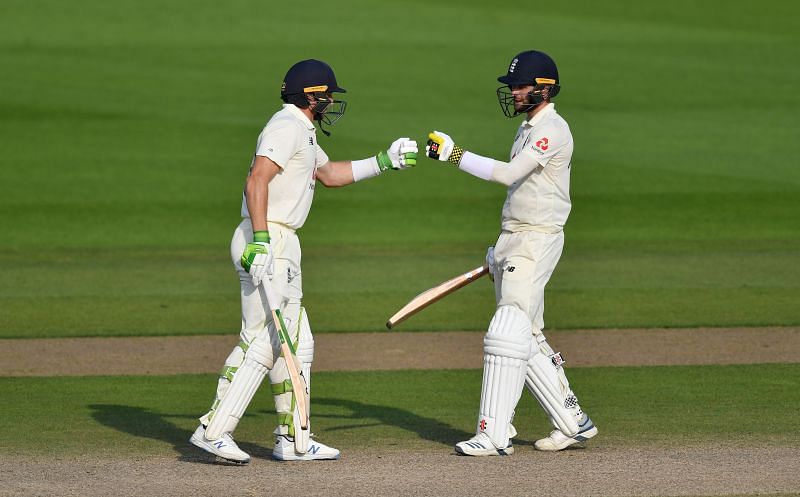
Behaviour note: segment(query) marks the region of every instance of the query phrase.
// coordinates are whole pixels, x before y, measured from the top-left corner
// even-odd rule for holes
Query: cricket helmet
[[[306,108],[310,106],[309,95],[313,96],[314,102],[313,112],[315,118],[318,122],[333,125],[344,113],[346,106],[346,101],[332,99],[332,93],[343,93],[347,91],[338,85],[333,69],[329,65],[322,61],[314,59],[306,59],[295,64],[288,70],[281,87],[281,98],[284,102],[293,104],[301,108]]]
[[[555,63],[551,57],[540,51],[531,50],[519,53],[511,61],[508,68],[507,74],[496,78],[504,85],[497,89],[498,100],[505,115],[511,117],[527,112],[545,100],[553,99],[560,91],[558,71]],[[511,89],[515,86],[526,86],[531,84],[534,88],[529,94],[529,104],[517,111]]]
[[[320,91],[330,93],[337,92],[345,94],[346,90],[338,86],[333,69],[325,62],[314,59],[307,59],[299,62],[293,65],[288,71],[284,79],[281,89],[281,95],[287,95]]]

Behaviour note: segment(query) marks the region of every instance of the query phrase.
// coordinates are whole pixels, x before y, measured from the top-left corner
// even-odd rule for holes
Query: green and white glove
[[[412,140],[407,137],[402,137],[394,141],[386,151],[379,152],[376,157],[381,172],[388,170],[388,169],[399,170],[415,166],[417,157],[418,149],[416,141]]]
[[[460,146],[456,145],[451,137],[444,133],[439,131],[434,131],[429,133],[426,148],[426,155],[430,158],[441,161],[448,161],[458,166],[463,155],[464,151]]]
[[[254,231],[253,241],[247,244],[241,258],[242,267],[250,274],[254,285],[257,286],[266,278],[270,278],[273,273],[273,256],[270,244],[270,237],[268,231]]]

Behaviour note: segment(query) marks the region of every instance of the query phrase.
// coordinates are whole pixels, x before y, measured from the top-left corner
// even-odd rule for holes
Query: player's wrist
[[[381,172],[394,168],[393,167],[392,161],[387,151],[381,151],[375,156],[376,158],[377,164]]]
[[[253,241],[255,242],[268,243],[270,242],[270,236],[268,231],[266,230],[258,230],[260,231],[255,231],[253,234]]]
[[[459,166],[463,155],[465,151],[460,145],[453,144],[453,148],[451,153],[448,159],[448,161],[457,166]]]
[[[384,171],[379,167],[377,156],[373,156],[362,160],[355,160],[351,162],[353,181],[356,182],[376,176],[382,173]]]

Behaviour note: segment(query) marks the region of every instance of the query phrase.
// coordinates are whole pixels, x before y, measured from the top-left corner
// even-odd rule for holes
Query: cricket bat
[[[390,329],[427,307],[459,289],[478,279],[488,273],[488,265],[483,265],[453,278],[423,292],[415,297],[396,313],[390,317],[386,324],[386,328]]]
[[[301,429],[307,430],[309,418],[308,413],[306,385],[305,379],[300,374],[300,369],[296,357],[296,351],[289,335],[284,321],[279,308],[278,301],[275,297],[269,280],[267,278],[262,282],[272,314],[272,317],[278,331],[282,354],[286,362],[300,419]]]

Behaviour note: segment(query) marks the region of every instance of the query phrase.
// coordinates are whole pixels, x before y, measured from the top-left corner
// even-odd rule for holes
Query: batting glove
[[[406,137],[396,139],[391,145],[388,150],[379,152],[377,155],[378,166],[382,172],[388,169],[398,170],[410,167],[414,167],[416,163],[418,149],[416,141]]]
[[[435,159],[441,161],[448,161],[458,166],[464,151],[462,148],[455,144],[451,137],[444,133],[438,131],[429,132],[426,148],[426,153],[429,158]]]
[[[496,266],[494,250],[494,246],[490,246],[487,250],[486,259],[485,258],[489,271],[488,275],[491,281],[494,281],[494,275],[496,270]]]
[[[270,239],[268,231],[256,231],[254,234],[254,241],[247,244],[241,258],[242,267],[251,275],[254,286],[258,286],[266,278],[271,277],[273,270],[273,255],[269,245]]]

